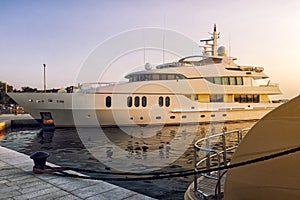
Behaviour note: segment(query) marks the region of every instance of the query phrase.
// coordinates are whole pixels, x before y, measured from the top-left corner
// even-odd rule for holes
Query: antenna
[[[165,35],[166,21],[166,17],[164,14],[164,23],[163,38],[163,65],[165,62]]]
[[[229,45],[228,43],[229,51],[229,57],[231,57],[231,35],[229,31]]]

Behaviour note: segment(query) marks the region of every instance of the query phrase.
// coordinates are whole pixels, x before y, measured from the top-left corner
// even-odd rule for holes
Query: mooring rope
[[[52,173],[60,176],[71,177],[86,179],[98,180],[109,181],[126,181],[149,180],[153,180],[169,178],[189,176],[204,173],[208,173],[221,170],[226,170],[244,166],[265,161],[273,159],[295,153],[300,151],[300,147],[296,147],[291,149],[268,155],[253,159],[225,166],[212,168],[210,169],[205,169],[201,168],[200,170],[196,169],[191,169],[179,171],[163,172],[158,172],[142,173],[136,174],[138,173],[122,172],[106,172],[95,170],[80,169],[76,168],[66,167],[61,167],[55,168],[47,166],[48,169],[52,170],[51,174]],[[117,175],[144,176],[142,177],[125,177],[119,178],[105,177],[87,176],[72,174],[65,172],[65,170],[71,170],[79,172],[84,172],[104,174]],[[40,170],[41,173],[44,170]]]

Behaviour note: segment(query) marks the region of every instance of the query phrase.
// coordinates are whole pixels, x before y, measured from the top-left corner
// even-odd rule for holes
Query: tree
[[[0,103],[2,104],[6,104],[10,102],[14,102],[13,101],[6,93],[6,88],[7,90],[7,92],[12,92],[13,90],[13,86],[7,84],[7,83],[0,81]]]
[[[23,93],[24,92],[37,92],[37,88],[32,88],[28,86],[23,86],[25,87],[21,87]]]

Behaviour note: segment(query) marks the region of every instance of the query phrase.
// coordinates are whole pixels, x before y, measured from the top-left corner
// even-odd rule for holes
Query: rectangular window
[[[168,76],[168,80],[175,80],[175,75],[169,74]]]
[[[236,78],[237,77],[229,77],[230,85],[237,85]]]
[[[227,77],[222,77],[223,86],[224,85],[229,85],[229,78]]]
[[[253,95],[253,102],[255,103],[259,103],[259,95]]]
[[[253,101],[253,95],[247,95],[247,101],[248,103],[252,103]]]
[[[241,95],[234,95],[234,101],[236,102],[240,102],[241,101],[240,98],[241,100]]]
[[[224,102],[224,96],[222,95],[210,95],[210,102]]]
[[[240,102],[243,103],[247,103],[247,100],[246,95],[241,95]]]
[[[153,80],[159,80],[159,74],[153,74],[152,76]]]
[[[237,83],[237,85],[243,85],[243,81],[242,77],[236,77]]]
[[[167,80],[167,75],[165,74],[161,74],[160,76],[160,80]]]
[[[219,77],[215,77],[214,80],[215,85],[216,84],[220,84],[221,86],[222,82],[222,79]]]

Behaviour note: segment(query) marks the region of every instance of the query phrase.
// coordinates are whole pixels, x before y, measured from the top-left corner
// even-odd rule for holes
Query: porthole
[[[156,119],[161,119],[161,116],[156,116]]]
[[[212,114],[211,117],[215,117],[215,114]]]
[[[128,107],[132,107],[132,97],[130,96],[128,97],[127,98],[127,105]]]
[[[161,108],[163,105],[163,97],[159,97],[158,103]]]
[[[202,115],[199,117],[204,118],[205,118],[205,115]]]
[[[143,120],[143,117],[140,117],[140,120]]]
[[[226,114],[222,114],[223,117],[226,117],[228,115]]]
[[[175,119],[175,116],[170,116],[170,119]]]
[[[111,98],[112,97],[108,96],[106,98],[106,107],[111,107]]]
[[[143,96],[142,99],[142,106],[145,107],[147,106],[147,100],[146,96]]]
[[[169,107],[170,105],[170,97],[166,97],[165,102],[166,107]]]
[[[188,117],[185,115],[182,116],[183,119]]]
[[[134,103],[135,107],[139,107],[140,103],[140,99],[137,95],[134,100]]]

